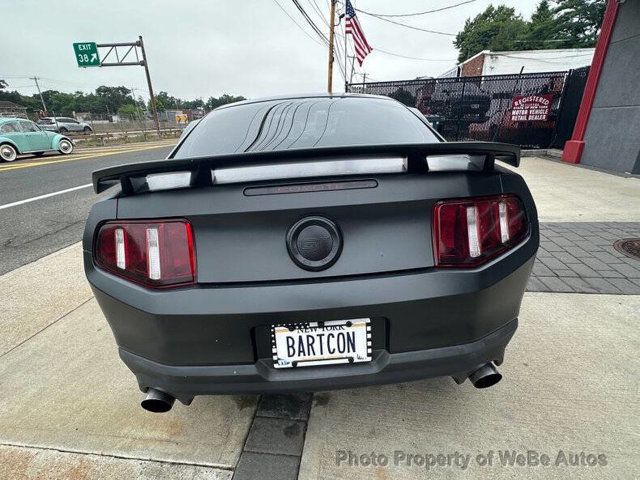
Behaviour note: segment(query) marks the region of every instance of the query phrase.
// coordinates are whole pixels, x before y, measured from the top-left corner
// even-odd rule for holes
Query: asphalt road
[[[126,163],[152,161],[164,158],[172,148],[167,141],[160,143],[145,143],[105,148],[85,149],[69,156],[49,155],[38,159],[27,157],[10,164],[0,163],[0,275],[33,261],[81,240],[84,223],[92,204],[99,199],[87,185],[91,183],[91,173],[97,169]],[[56,194],[45,198],[36,198],[47,194]]]

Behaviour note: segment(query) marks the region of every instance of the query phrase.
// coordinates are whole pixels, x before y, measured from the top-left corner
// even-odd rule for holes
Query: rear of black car
[[[538,226],[534,203],[522,177],[495,165],[495,159],[518,165],[519,150],[502,144],[443,143],[422,119],[394,100],[359,96],[335,96],[280,99],[245,103],[216,110],[186,134],[168,160],[114,168],[94,174],[97,191],[118,183],[113,196],[94,205],[84,235],[85,270],[96,297],[114,333],[122,359],[134,373],[142,390],[150,393],[145,408],[167,410],[174,397],[187,404],[200,394],[314,391],[449,375],[460,382],[469,377],[479,386],[488,386],[500,378],[494,367],[503,361],[505,348],[516,329],[520,303],[538,245]]]

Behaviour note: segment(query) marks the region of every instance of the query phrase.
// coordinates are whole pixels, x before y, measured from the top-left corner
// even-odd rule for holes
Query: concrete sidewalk
[[[119,360],[113,336],[84,279],[81,261],[81,246],[77,244],[0,277],[0,287],[5,294],[0,301],[0,478],[90,478],[133,478],[139,476],[150,478],[230,478],[238,459],[256,408],[256,396],[198,397],[189,408],[177,408],[169,415],[153,415],[138,407],[142,394],[137,389],[134,377]]]
[[[524,177],[535,199],[541,222],[640,222],[640,178],[618,176],[537,157],[523,157],[519,168],[510,168]]]
[[[421,478],[526,479],[549,478],[559,479],[604,478],[631,479],[640,471],[640,405],[638,383],[640,335],[636,326],[640,315],[640,297],[533,293],[525,295],[518,332],[509,347],[501,372],[505,379],[489,390],[476,390],[468,382],[458,387],[449,377],[413,383],[316,394],[309,423],[300,473],[300,479],[414,479]],[[494,466],[481,466],[475,458],[490,451],[515,451],[526,454],[529,450],[547,454],[555,463],[559,452],[606,455],[607,466],[502,466],[494,459]],[[396,451],[408,455],[466,454],[471,460],[467,467],[452,465],[434,466],[428,471],[418,458],[410,467],[404,461],[396,466],[393,461]],[[342,452],[350,452],[357,457],[374,453],[388,456],[389,466],[350,466]]]

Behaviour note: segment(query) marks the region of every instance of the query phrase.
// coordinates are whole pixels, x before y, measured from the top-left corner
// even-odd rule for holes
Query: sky
[[[216,97],[224,93],[254,98],[279,94],[326,91],[327,75],[327,48],[322,45],[291,0],[101,0],[0,0],[2,27],[0,31],[0,77],[9,83],[9,89],[25,94],[36,93],[35,85],[28,77],[39,76],[42,90],[51,89],[70,92],[78,90],[90,92],[100,85],[123,86],[134,89],[135,95],[149,98],[143,68],[137,66],[78,69],[71,43],[85,41],[102,43],[135,41],[139,35],[143,35],[154,89],[185,99]],[[438,75],[456,64],[457,52],[452,43],[454,37],[407,29],[358,13],[361,25],[374,51],[365,59],[363,68],[357,68],[353,81],[362,81],[360,74],[367,72],[367,80],[396,80]],[[477,0],[451,9],[414,17],[392,19],[415,26],[455,35],[463,26],[466,19],[480,13],[490,4],[505,4],[516,8],[525,18],[529,18],[539,0]],[[351,0],[355,7],[369,12],[387,14],[413,13],[457,4],[465,0]],[[330,0],[298,0],[316,24],[326,33]],[[342,91],[344,82],[336,65],[333,90]],[[427,60],[405,59],[382,53],[378,49]],[[342,50],[344,39],[337,37]]]

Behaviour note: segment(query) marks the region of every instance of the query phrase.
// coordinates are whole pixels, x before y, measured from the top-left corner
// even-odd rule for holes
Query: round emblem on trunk
[[[314,216],[305,218],[299,221],[290,228],[286,237],[288,251],[292,259],[297,265],[306,270],[317,271],[328,268],[335,263],[339,256],[342,248],[342,240],[340,232],[335,223],[323,217]]]

